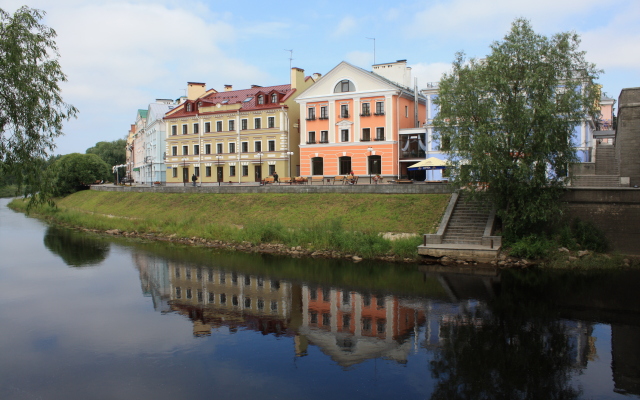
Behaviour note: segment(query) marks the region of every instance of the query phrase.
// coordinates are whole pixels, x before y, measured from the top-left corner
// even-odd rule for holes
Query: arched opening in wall
[[[311,174],[314,175],[324,175],[323,166],[323,158],[321,157],[315,157],[311,159]]]
[[[342,175],[346,175],[350,173],[352,167],[351,158],[352,157],[346,156],[342,156],[344,157],[339,157],[339,174]]]
[[[368,171],[369,175],[371,175],[382,174],[381,163],[381,156],[377,155],[370,155],[372,156],[368,156]]]
[[[335,85],[334,92],[335,93],[350,92],[355,91],[355,87],[353,83],[349,80],[343,80],[339,82]]]

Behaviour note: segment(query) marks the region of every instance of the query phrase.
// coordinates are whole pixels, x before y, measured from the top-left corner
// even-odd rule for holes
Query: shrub
[[[582,248],[602,253],[608,251],[610,246],[608,241],[603,231],[596,226],[592,221],[583,221],[579,219],[575,219],[572,224],[571,231],[574,239]]]
[[[517,257],[536,259],[542,258],[549,254],[555,246],[554,243],[543,236],[535,235],[530,235],[522,238],[511,245],[510,255]]]

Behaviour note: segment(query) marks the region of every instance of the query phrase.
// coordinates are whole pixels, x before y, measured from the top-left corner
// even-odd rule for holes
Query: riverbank
[[[334,258],[371,259],[413,262],[418,261],[417,247],[422,241],[422,234],[435,231],[449,200],[450,194],[348,194],[330,193],[270,194],[135,193],[83,191],[56,201],[58,208],[44,206],[32,211],[40,216],[67,226],[114,235],[252,252]],[[15,200],[11,205],[14,209],[25,209],[24,203]]]

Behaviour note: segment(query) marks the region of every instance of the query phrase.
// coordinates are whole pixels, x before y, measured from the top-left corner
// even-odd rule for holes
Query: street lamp
[[[371,156],[373,149],[372,147],[368,147],[369,155],[369,157],[367,161],[367,165],[369,170],[370,180],[370,185],[372,182],[372,178],[371,161]]]
[[[288,160],[289,166],[289,177],[292,178],[292,171],[291,160],[291,156],[295,153],[291,151],[286,152],[286,153],[288,156],[289,162]]]
[[[182,158],[183,164],[183,183],[185,187],[188,179],[188,173],[185,180],[185,177],[186,161],[189,159],[185,157]]]
[[[262,185],[263,178],[262,163],[262,159],[263,153],[261,152],[258,153],[260,159],[259,163],[260,167],[260,175],[259,180],[260,178],[260,182]]]
[[[215,156],[217,160],[216,165],[217,163],[217,167],[216,174],[219,185],[220,186],[221,186],[222,176],[219,176],[219,172],[218,168],[220,167],[220,159],[224,157],[219,154]]]

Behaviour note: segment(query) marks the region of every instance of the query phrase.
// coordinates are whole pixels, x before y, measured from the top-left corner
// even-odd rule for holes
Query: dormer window
[[[278,102],[278,98],[277,93],[276,95],[275,93],[271,95],[271,101],[272,103],[276,103]]]
[[[258,104],[260,105],[264,104],[264,97],[263,95],[259,95],[258,98]]]
[[[192,110],[191,103],[187,103],[186,106],[186,110],[187,112],[191,112]]]
[[[355,91],[355,87],[351,81],[349,80],[343,80],[339,82],[338,83],[334,89],[334,93],[350,92]]]

